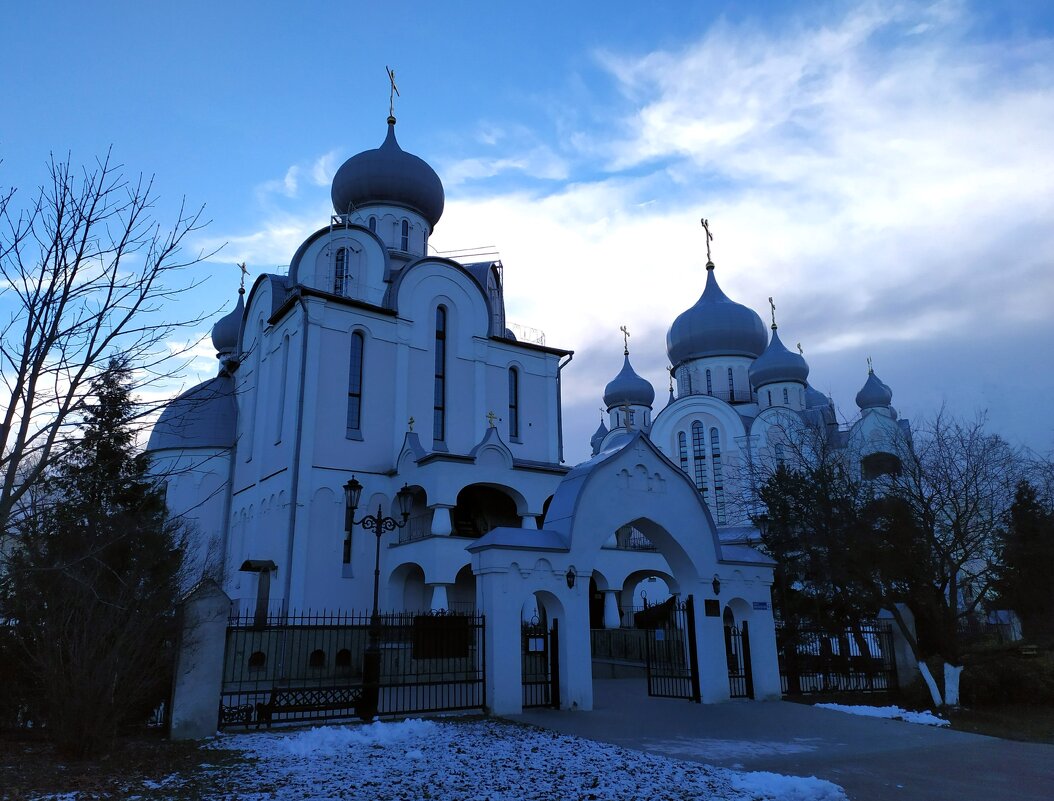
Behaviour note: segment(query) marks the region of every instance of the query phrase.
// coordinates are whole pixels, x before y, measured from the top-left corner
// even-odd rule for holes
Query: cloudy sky
[[[253,272],[282,271],[302,238],[329,220],[329,181],[343,159],[382,142],[389,100],[385,64],[397,70],[400,144],[433,164],[445,183],[448,205],[431,243],[440,250],[493,246],[504,262],[509,320],[545,331],[547,343],[576,351],[564,384],[567,459],[584,458],[604,385],[620,369],[621,325],[629,326],[634,365],[666,396],[665,330],[702,292],[706,249],[698,218],[709,217],[719,280],[728,295],[767,316],[767,297],[774,296],[783,340],[803,346],[815,387],[832,394],[845,419],[852,418],[869,355],[903,415],[922,419],[944,404],[964,417],[987,410],[992,430],[1046,453],[1054,446],[1054,13],[1043,3],[608,2],[590,3],[302,3],[236,2],[29,4],[7,11],[0,69],[0,185],[30,190],[41,181],[50,151],[87,163],[111,146],[128,171],[154,173],[161,194],[157,215],[167,221],[180,197],[206,205],[211,223],[194,245],[220,253],[197,270],[210,279],[171,313],[184,318],[234,300],[239,260]],[[215,368],[205,347],[195,366],[203,378]]]

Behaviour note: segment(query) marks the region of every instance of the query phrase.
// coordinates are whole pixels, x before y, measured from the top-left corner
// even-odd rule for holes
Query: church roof
[[[231,353],[237,349],[244,310],[244,290],[240,290],[236,307],[229,313],[220,319],[213,327],[211,337],[214,346],[218,354]]]
[[[892,399],[892,390],[874,374],[873,370],[869,372],[867,380],[856,396],[856,403],[861,410],[870,408],[883,407],[888,407]]]
[[[420,213],[433,229],[444,211],[445,195],[441,180],[434,170],[422,159],[401,149],[395,137],[395,118],[390,116],[387,135],[381,147],[359,153],[348,159],[338,170],[332,182],[331,197],[335,211],[339,214],[346,214],[353,210],[370,204],[381,203],[407,207]]]
[[[750,383],[756,389],[768,384],[780,382],[796,382],[805,384],[809,373],[809,367],[802,355],[788,350],[780,340],[776,326],[773,324],[771,340],[762,355],[751,364],[748,373]]]
[[[654,387],[648,381],[637,374],[630,365],[628,351],[624,358],[624,364],[618,375],[606,386],[603,400],[608,409],[624,404],[651,407],[655,397]]]
[[[768,340],[761,318],[750,308],[733,301],[726,296],[717,283],[713,263],[708,261],[706,285],[703,293],[695,304],[676,318],[667,335],[667,348],[670,361],[675,367],[691,359],[709,356],[736,356],[759,357],[765,350]]]
[[[230,448],[235,443],[237,414],[234,380],[230,375],[219,375],[192,388],[167,404],[155,424],[148,442],[147,451],[157,451],[169,449],[207,448]]]

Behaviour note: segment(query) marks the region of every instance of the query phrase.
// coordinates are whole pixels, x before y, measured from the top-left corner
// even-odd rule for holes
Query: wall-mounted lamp
[[[718,575],[716,573],[713,578],[712,585],[713,591],[715,595],[719,595],[721,586],[721,583]]]
[[[565,578],[569,589],[573,589],[575,585],[576,581],[576,575],[572,566],[567,572]]]

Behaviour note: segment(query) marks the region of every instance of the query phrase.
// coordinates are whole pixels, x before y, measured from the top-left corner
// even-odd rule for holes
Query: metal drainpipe
[[[293,548],[298,502],[298,494],[300,471],[300,460],[302,445],[302,419],[304,411],[304,403],[308,333],[308,310],[303,296],[297,291],[297,302],[303,312],[304,320],[300,375],[296,421],[292,480],[291,485],[289,523],[289,530],[284,588],[284,603],[286,614],[289,610],[292,572]]]
[[[562,369],[568,365],[573,359],[574,351],[568,353],[566,362],[558,363],[557,390],[558,432],[558,451],[559,463],[563,463],[564,459],[564,450],[562,420]]]

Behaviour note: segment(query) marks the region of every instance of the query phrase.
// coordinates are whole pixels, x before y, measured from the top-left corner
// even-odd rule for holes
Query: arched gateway
[[[597,571],[606,576],[627,575],[646,567],[672,576],[681,598],[693,596],[696,609],[695,623],[702,702],[711,703],[729,700],[730,692],[722,608],[724,599],[735,598],[749,605],[754,698],[779,699],[780,685],[770,594],[774,562],[743,545],[721,545],[709,510],[688,477],[662,454],[642,431],[631,431],[608,442],[608,448],[566,474],[553,498],[542,530],[497,527],[468,548],[477,582],[477,608],[487,619],[486,672],[488,706],[496,714],[516,713],[522,709],[520,623],[524,601],[539,592],[555,599],[549,615],[559,621],[558,659],[560,707],[587,711],[593,706],[589,601],[590,577]],[[612,533],[630,525],[655,545],[652,552],[605,547]]]

